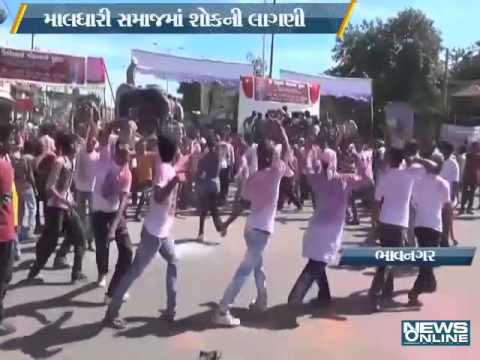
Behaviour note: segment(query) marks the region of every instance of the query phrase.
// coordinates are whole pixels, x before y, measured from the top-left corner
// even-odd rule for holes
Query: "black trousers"
[[[286,177],[284,176],[281,180],[279,190],[279,196],[278,200],[277,209],[279,210],[283,209],[285,201],[287,200],[295,205],[299,210],[302,206],[295,192],[294,186],[295,178],[293,177]]]
[[[310,184],[308,183],[307,176],[303,173],[300,177],[300,202],[303,204],[306,199],[311,198],[313,208],[315,208],[315,197],[311,188]]]
[[[200,235],[204,234],[204,227],[206,218],[209,212],[211,214],[216,230],[219,231],[222,225],[222,223],[219,215],[218,206],[218,194],[215,192],[210,192],[202,195],[199,199],[202,203],[199,207],[199,233]]]
[[[227,199],[229,190],[230,180],[230,175],[231,171],[230,167],[226,167],[228,168],[221,169],[219,173],[220,189],[220,202],[224,203]]]
[[[0,242],[0,324],[4,318],[4,311],[3,302],[7,292],[9,284],[12,278],[14,259],[14,241]]]
[[[450,246],[449,241],[450,243],[450,231],[451,233],[450,223],[447,221],[448,219],[447,215],[445,211],[442,211],[442,231],[440,241],[440,246],[443,247],[448,247]]]
[[[461,209],[464,210],[466,206],[468,211],[473,209],[473,205],[475,192],[477,185],[475,184],[464,183],[462,188],[461,205]]]
[[[136,208],[135,215],[136,217],[140,216],[142,210],[145,204],[148,203],[152,189],[152,184],[151,180],[146,182],[141,182],[132,194],[132,198],[133,197],[133,193],[135,193],[135,204],[137,203],[136,199],[138,191],[139,192],[141,193],[139,201]],[[133,203],[133,198],[132,201]]]
[[[436,289],[436,280],[434,275],[433,266],[419,266],[419,272],[413,287],[412,292],[419,294],[423,292],[434,292]],[[415,235],[417,239],[419,247],[438,247],[440,242],[441,234],[440,232],[430,228],[421,227],[417,227],[415,230]]]
[[[92,213],[92,226],[95,240],[96,250],[96,261],[98,272],[100,276],[108,274],[109,265],[109,257],[110,239],[108,239],[108,235],[110,227],[117,213],[113,212],[109,213],[97,211]],[[118,250],[118,259],[116,265],[115,271],[109,285],[107,292],[108,296],[113,297],[114,292],[121,278],[129,268],[132,262],[133,256],[132,243],[128,231],[126,222],[123,216],[115,232],[115,240]]]
[[[377,298],[381,296],[389,296],[392,294],[394,287],[393,268],[390,266],[379,266],[376,270],[369,292],[369,296],[373,298]],[[408,229],[401,226],[379,223],[378,232],[381,247],[403,247],[406,241]]]
[[[75,211],[62,209],[55,207],[47,207],[45,211],[45,225],[41,235],[36,245],[36,259],[30,270],[30,276],[35,276],[43,269],[52,253],[53,253],[57,245],[59,238],[63,230],[65,233],[65,239],[63,247],[68,248],[69,244],[72,244],[74,248],[74,261],[72,269],[72,279],[75,279],[82,270],[82,263],[85,250],[86,237],[85,232],[81,218]]]
[[[300,200],[302,203],[309,198],[312,192],[311,193],[311,188],[309,184],[308,185],[307,176],[304,174],[303,173],[300,177]]]
[[[331,297],[328,281],[325,269],[326,263],[310,259],[301,273],[293,287],[288,297],[288,304],[293,305],[297,305],[302,303],[307,293],[313,284],[315,281],[319,287],[318,298],[320,300],[329,300]]]

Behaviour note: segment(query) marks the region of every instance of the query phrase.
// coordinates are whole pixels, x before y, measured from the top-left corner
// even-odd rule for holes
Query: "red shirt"
[[[16,235],[15,230],[14,222],[13,199],[13,193],[12,195],[14,175],[13,169],[9,161],[5,158],[0,158],[0,242],[6,242],[15,240]]]

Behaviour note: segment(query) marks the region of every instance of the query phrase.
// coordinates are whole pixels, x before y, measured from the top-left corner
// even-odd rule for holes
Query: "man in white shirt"
[[[432,157],[431,167],[427,167],[427,174],[416,180],[413,188],[412,197],[412,203],[416,210],[415,225],[415,233],[419,247],[438,247],[443,229],[443,217],[451,227],[453,211],[450,193],[450,184],[443,178],[439,174],[442,167],[443,156],[438,154],[433,154]],[[434,292],[436,289],[436,281],[432,267],[426,266],[421,266],[416,280],[412,289],[408,294],[410,306],[420,306],[423,304],[417,299],[420,294],[426,292]]]
[[[278,120],[272,120],[271,132],[270,137],[275,139],[282,144],[281,157],[269,139],[263,139],[258,146],[258,166],[259,170],[249,177],[243,190],[243,198],[251,203],[251,211],[245,227],[245,239],[247,247],[246,254],[232,280],[226,289],[212,320],[216,325],[235,327],[240,325],[240,320],[230,314],[229,309],[249,276],[253,271],[257,290],[257,297],[250,306],[251,310],[262,312],[267,309],[267,300],[266,277],[263,267],[263,252],[273,232],[279,192],[280,182],[286,171],[286,164],[291,150],[285,130]],[[236,204],[234,210],[225,224],[225,229],[241,214],[241,207]]]
[[[228,196],[230,181],[230,179],[235,162],[234,149],[226,135],[226,134],[219,135],[218,133],[217,137],[219,153],[220,163],[220,172],[219,176],[220,182],[220,203],[221,205],[225,204]]]
[[[407,234],[409,223],[409,219],[410,201],[414,182],[418,177],[423,175],[426,171],[421,167],[402,167],[404,156],[404,150],[391,148],[388,153],[390,169],[379,179],[375,191],[375,209],[374,213],[379,214],[378,223],[379,221],[378,230],[380,241],[382,247],[403,247],[407,240]],[[393,288],[393,273],[390,267],[381,266],[377,268],[369,293],[374,309],[378,311],[381,307],[380,298],[392,296]],[[423,160],[417,159],[418,163]]]
[[[92,227],[95,239],[96,251],[96,261],[98,273],[98,287],[106,288],[107,282],[106,276],[109,270],[109,251],[112,240],[116,242],[118,253],[117,263],[104,299],[106,304],[109,303],[120,280],[132,263],[133,254],[132,245],[124,215],[131,189],[132,175],[129,166],[131,152],[128,145],[118,138],[113,148],[109,144],[110,132],[122,125],[118,120],[108,124],[99,138],[100,148],[100,154],[95,169],[95,184],[92,195],[91,215]]]
[[[95,183],[95,173],[96,165],[99,159],[99,154],[96,148],[97,144],[96,137],[90,134],[96,130],[89,126],[87,132],[84,143],[81,146],[76,158],[76,163],[73,176],[76,191],[75,196],[78,212],[84,223],[88,245],[88,249],[92,251],[94,250],[93,245],[94,239],[92,231],[90,218],[91,210],[92,195]]]
[[[443,163],[440,173],[440,176],[447,181],[449,185],[450,195],[450,199],[454,207],[457,202],[458,194],[459,190],[460,172],[460,168],[458,163],[453,153],[455,148],[450,144],[445,142],[441,145],[440,149],[442,153],[445,160]],[[449,219],[448,214],[444,213],[442,219],[443,217],[443,228],[441,240],[441,247],[449,247],[450,228],[448,219]],[[454,239],[454,243],[456,246],[456,242]]]
[[[174,221],[178,183],[184,179],[185,168],[175,168],[171,165],[177,152],[175,140],[160,134],[158,141],[159,157],[156,166],[153,194],[150,201],[150,207],[146,216],[141,235],[141,240],[133,262],[127,273],[123,276],[114,294],[112,301],[105,314],[104,325],[118,329],[126,328],[126,323],[118,316],[124,297],[131,285],[135,282],[158,253],[162,256],[167,263],[166,281],[167,287],[167,308],[163,316],[168,322],[173,322],[176,311],[176,303],[177,259],[174,240],[169,238],[171,229]]]

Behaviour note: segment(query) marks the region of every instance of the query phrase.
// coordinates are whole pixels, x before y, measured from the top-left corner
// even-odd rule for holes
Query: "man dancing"
[[[263,268],[263,252],[273,232],[278,199],[280,182],[286,171],[286,164],[291,151],[287,135],[279,120],[271,120],[270,125],[271,130],[259,144],[257,149],[258,155],[258,170],[248,178],[243,189],[243,198],[250,202],[251,211],[247,221],[244,235],[247,247],[245,256],[231,282],[227,287],[212,320],[216,325],[235,327],[240,325],[240,320],[232,316],[229,309],[246,281],[253,271],[257,289],[257,298],[250,306],[250,310],[265,311],[268,303],[267,299],[266,278]],[[225,225],[225,229],[241,214],[241,206],[236,206]],[[280,142],[282,147],[280,156],[272,141],[267,138],[272,138]]]

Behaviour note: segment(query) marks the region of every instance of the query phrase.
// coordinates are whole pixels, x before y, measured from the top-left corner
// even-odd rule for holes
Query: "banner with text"
[[[105,86],[106,74],[104,59],[97,57],[86,57],[23,50],[0,47],[0,78],[54,84],[77,85],[86,85]]]
[[[260,101],[268,101],[285,103],[309,104],[309,91],[308,84],[281,80],[273,80],[269,78],[265,78],[255,77],[255,100]]]
[[[5,48],[0,48],[0,78],[15,79],[48,83],[65,84],[85,84],[85,57],[80,57],[40,52],[27,51]]]
[[[11,29],[11,33],[33,33],[37,34],[48,33],[259,33],[297,33],[336,34],[342,38],[355,6],[356,0],[344,3],[294,3],[272,4],[261,3],[217,4],[208,3],[164,4],[127,3],[119,4],[50,4],[22,3]]]

